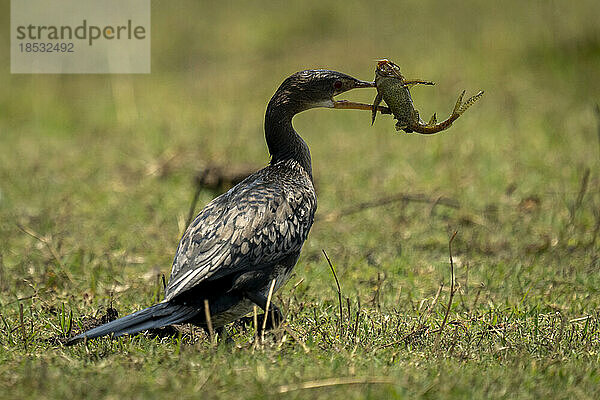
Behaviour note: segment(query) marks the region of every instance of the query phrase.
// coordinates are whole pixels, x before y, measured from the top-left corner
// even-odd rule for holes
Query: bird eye
[[[341,89],[342,85],[342,81],[338,80],[336,80],[333,85],[335,89]]]

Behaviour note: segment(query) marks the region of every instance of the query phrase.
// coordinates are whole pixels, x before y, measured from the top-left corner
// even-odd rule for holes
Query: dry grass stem
[[[453,299],[455,290],[455,281],[454,266],[452,252],[452,243],[458,232],[459,231],[455,231],[451,237],[449,241],[449,253],[451,272],[451,279],[450,294],[447,308],[441,325],[439,331],[435,344],[435,348],[437,349],[440,343],[442,334],[448,318],[452,304]]]
[[[598,151],[600,154],[600,105],[596,104],[596,119],[598,122]]]
[[[380,376],[380,377],[374,376],[376,377],[343,377],[309,381],[297,384],[283,385],[278,388],[278,393],[285,393],[298,390],[311,389],[335,386],[344,385],[367,384],[393,384],[394,380],[389,377]]]
[[[261,342],[264,342],[264,337],[267,324],[267,321],[269,310],[270,305],[275,284],[277,279],[273,279],[270,286],[269,290],[266,304],[264,312],[264,317],[262,325],[261,340]]]
[[[17,226],[20,230],[44,244],[47,248],[58,265],[65,273],[68,278],[72,281],[71,277],[67,275],[67,271],[64,266],[58,253],[53,244],[51,240],[47,238],[42,236],[28,227],[26,227],[18,223]]]
[[[23,308],[23,304],[21,302],[19,305],[19,317],[21,332],[22,338],[24,345],[26,351],[27,349],[27,339],[25,329]]]
[[[339,322],[340,336],[344,335],[343,334],[343,315],[342,296],[341,287],[339,283],[335,269],[325,250],[323,248],[322,251],[326,259],[334,277],[337,286],[337,290],[339,306],[339,310],[340,318]]]
[[[590,168],[586,167],[583,175],[578,193],[576,200],[571,209],[570,222],[571,225],[574,221],[577,211],[581,206],[584,197],[587,190],[589,181],[590,173]]]
[[[573,323],[585,321],[586,321],[593,317],[589,315],[587,316],[580,317],[573,319],[569,320],[569,323]]]
[[[350,215],[361,211],[386,205],[398,202],[414,202],[432,204],[433,207],[441,205],[456,209],[460,209],[460,204],[457,200],[447,197],[441,196],[433,197],[423,194],[398,193],[369,201],[360,203],[343,209],[341,211],[329,213],[323,217],[325,221],[332,222],[344,216]]]
[[[200,185],[196,185],[196,189],[193,196],[188,213],[188,215],[186,219],[186,223],[184,229],[186,229],[191,223],[192,222],[195,215],[195,212],[201,191],[202,191],[202,187]]]
[[[287,326],[282,327],[285,331],[287,333],[300,345],[305,353],[309,353],[311,351],[310,350],[302,340],[294,333],[292,329]]]
[[[206,298],[204,301],[204,309],[207,326],[211,343],[214,343],[214,332],[212,323],[210,310],[209,306],[209,302]]]

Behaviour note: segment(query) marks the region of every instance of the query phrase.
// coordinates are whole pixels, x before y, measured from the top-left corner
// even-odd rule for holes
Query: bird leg
[[[283,315],[278,307],[271,301],[269,304],[269,315],[267,315],[267,326],[270,329],[276,328],[278,326],[283,322]],[[248,299],[260,307],[263,311],[268,312],[266,311],[267,305],[267,297],[260,293],[254,292],[246,292],[245,295]],[[272,318],[268,318],[269,316]]]

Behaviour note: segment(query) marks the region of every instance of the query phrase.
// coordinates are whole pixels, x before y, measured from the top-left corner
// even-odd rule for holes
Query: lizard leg
[[[437,124],[437,118],[436,113],[434,113],[427,124],[428,126],[432,126]]]
[[[419,79],[411,79],[409,80],[404,80],[403,84],[406,86],[412,87],[412,86],[420,84],[425,85],[435,85],[435,83],[431,81],[427,81]]]
[[[479,91],[476,95],[469,97],[463,104],[462,99],[465,92],[464,90],[460,95],[454,110],[453,113],[457,113],[461,115],[470,107],[483,96],[484,92],[483,91]]]
[[[379,93],[378,93],[375,98],[373,102],[372,109],[372,124],[373,126],[376,117],[377,111],[379,105],[382,100],[382,95]]]
[[[466,91],[463,91],[459,96],[457,100],[452,113],[450,117],[440,123],[436,123],[435,113],[428,125],[418,123],[409,127],[415,131],[415,132],[423,134],[434,134],[449,128],[455,120],[459,118],[465,111],[483,96],[484,92],[482,90],[464,102],[462,101]]]
[[[396,131],[404,130],[407,133],[411,133],[412,131],[409,127],[407,123],[398,121],[395,126]]]

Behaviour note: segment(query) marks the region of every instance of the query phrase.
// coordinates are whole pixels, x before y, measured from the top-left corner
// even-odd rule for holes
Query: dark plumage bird
[[[303,244],[313,223],[317,202],[313,181],[309,147],[292,127],[292,119],[295,114],[315,107],[371,109],[362,105],[352,108],[353,103],[333,100],[333,96],[355,88],[374,87],[374,83],[362,81],[338,72],[326,70],[307,70],[293,74],[282,83],[268,104],[264,124],[266,140],[271,156],[270,164],[247,178],[227,192],[211,201],[196,217],[183,235],[176,252],[164,300],[158,304],[90,330],[70,339],[69,344],[110,334],[117,336],[183,323],[206,326],[204,301],[208,300],[212,325],[216,328],[240,318],[252,310],[254,304],[265,310],[271,281],[275,280],[275,291],[287,281],[298,258]]]

